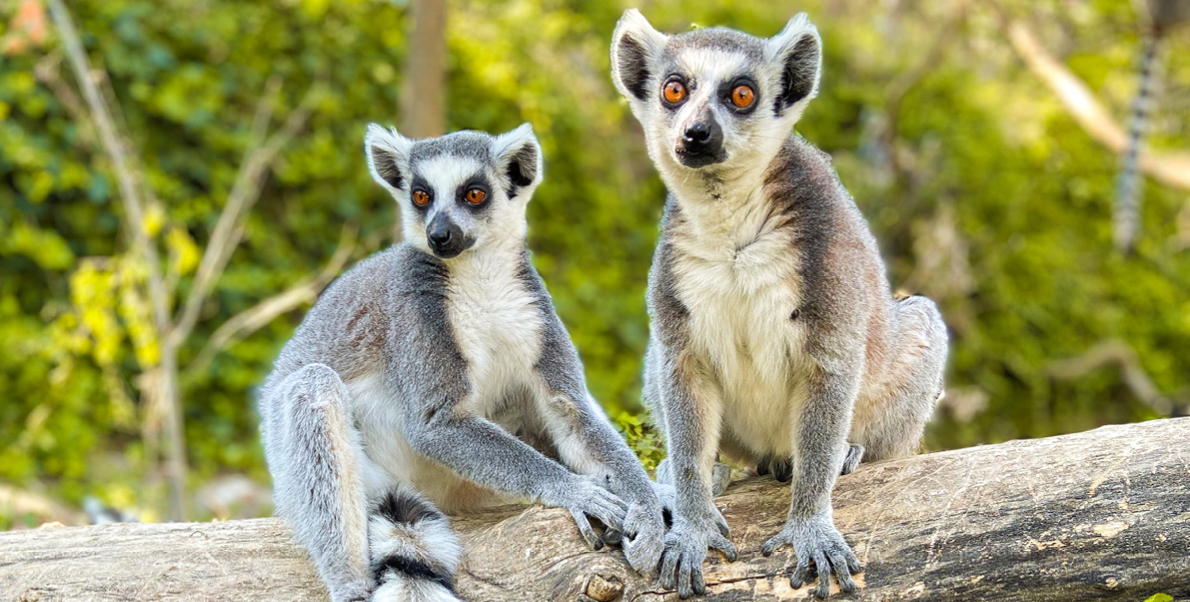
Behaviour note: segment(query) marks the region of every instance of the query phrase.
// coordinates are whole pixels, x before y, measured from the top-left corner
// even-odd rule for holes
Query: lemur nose
[[[710,129],[706,123],[702,121],[698,121],[687,128],[684,134],[685,142],[704,143],[710,139],[711,135]]]
[[[446,245],[451,240],[451,232],[450,228],[443,227],[441,228],[434,228],[429,232],[428,237],[431,243],[436,246]]]

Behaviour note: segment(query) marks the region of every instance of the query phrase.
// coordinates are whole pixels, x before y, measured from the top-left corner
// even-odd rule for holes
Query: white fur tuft
[[[407,178],[409,152],[412,146],[412,141],[400,135],[395,128],[387,129],[375,123],[369,123],[365,137],[365,151],[369,170],[374,180],[395,196],[401,192],[390,185],[380,174],[378,167],[378,161],[397,160],[396,168],[404,173]]]
[[[818,48],[817,57],[817,62],[814,69],[812,90],[807,96],[794,105],[792,112],[799,115],[809,101],[817,96],[822,70],[822,44],[819,32],[806,13],[802,12],[794,16],[779,33],[768,41],[765,48],[766,58],[770,61],[782,62],[786,54],[794,49],[801,40],[807,37],[811,37]]]
[[[631,93],[623,81],[620,69],[620,54],[623,41],[627,38],[637,42],[645,51],[648,63],[653,63],[659,52],[666,44],[668,36],[654,29],[645,17],[636,9],[627,9],[618,22],[613,34],[611,49],[611,64],[614,83],[618,91],[632,102],[636,102],[636,97]]]

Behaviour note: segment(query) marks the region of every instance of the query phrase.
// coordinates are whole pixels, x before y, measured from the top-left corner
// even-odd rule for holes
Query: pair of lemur
[[[711,499],[718,452],[793,482],[788,522],[762,552],[791,543],[799,561],[790,578],[794,588],[817,577],[816,595],[827,596],[831,573],[847,591],[861,565],[832,522],[830,493],[837,476],[860,462],[913,454],[942,387],[946,329],[934,305],[922,296],[893,300],[875,241],[824,154],[790,132],[818,87],[822,49],[816,28],[801,14],[770,40],[716,27],[667,37],[630,9],[615,30],[611,59],[615,83],[645,129],[648,149],[670,191],[647,291],[652,333],[645,360],[644,395],[670,452],[653,483],[587,391],[580,360],[525,249],[526,205],[542,177],[541,150],[528,125],[496,137],[469,131],[416,142],[370,125],[365,150],[372,175],[400,204],[406,241],[350,269],[323,294],[277,360],[262,394],[263,439],[276,487],[276,508],[311,554],[334,600],[454,600],[453,577],[461,552],[442,512],[527,498],[568,509],[590,547],[619,542],[631,567],[644,574],[659,570],[661,584],[685,597],[706,592],[701,566],[710,547],[736,559],[727,524]],[[591,528],[590,517],[608,527],[601,537]]]

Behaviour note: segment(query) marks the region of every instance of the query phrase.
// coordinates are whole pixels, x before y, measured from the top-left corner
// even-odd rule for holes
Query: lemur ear
[[[526,123],[511,131],[496,137],[493,143],[492,150],[497,165],[508,180],[509,186],[506,191],[509,198],[517,197],[527,188],[535,187],[542,179],[542,154],[541,149],[530,124]]]
[[[781,32],[769,40],[766,46],[766,55],[769,60],[780,64],[782,76],[778,95],[775,102],[774,110],[779,115],[799,102],[803,110],[810,99],[817,95],[821,71],[821,42],[817,29],[809,20],[805,13],[799,13],[790,20]]]
[[[368,125],[365,141],[365,151],[370,172],[374,179],[392,193],[404,189],[408,180],[409,153],[413,142],[397,133],[396,129],[386,129],[372,122]]]
[[[618,91],[629,99],[644,100],[648,95],[649,69],[656,61],[657,55],[666,43],[667,36],[655,30],[637,9],[628,9],[620,19],[614,32],[611,48],[611,63],[614,81]]]

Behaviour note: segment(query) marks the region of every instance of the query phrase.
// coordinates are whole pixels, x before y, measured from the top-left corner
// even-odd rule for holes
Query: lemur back
[[[414,142],[374,126],[365,145],[373,175],[400,202],[407,241],[360,262],[327,289],[282,351],[261,392],[262,435],[274,480],[277,511],[293,526],[295,539],[308,548],[334,600],[454,601],[453,577],[461,552],[440,508],[452,512],[489,504],[531,499],[568,509],[586,542],[597,549],[604,546],[587,519],[592,516],[608,526],[608,541],[621,541],[631,566],[646,572],[656,567],[664,527],[660,502],[643,469],[587,392],[578,356],[525,249],[524,209],[540,178],[540,149],[527,126],[498,138],[466,131],[437,139]]]
[[[816,596],[826,597],[832,572],[845,592],[856,588],[851,577],[861,566],[831,519],[830,491],[838,474],[853,471],[861,459],[876,460],[914,453],[941,390],[947,343],[945,327],[933,303],[922,297],[894,300],[876,242],[857,206],[839,182],[827,156],[790,131],[817,90],[821,68],[821,41],[803,13],[771,39],[760,39],[732,30],[711,27],[671,36],[656,32],[638,12],[630,9],[618,24],[612,46],[613,78],[644,129],[650,155],[669,189],[660,238],[649,280],[650,341],[646,355],[644,395],[666,437],[669,455],[657,473],[676,487],[675,526],[667,536],[661,571],[661,585],[676,588],[681,598],[705,592],[700,565],[710,547],[735,557],[722,516],[711,502],[713,465],[720,451],[782,481],[793,480],[791,506],[785,527],[761,549],[766,554],[791,543],[799,559],[790,584],[796,588],[811,579],[810,563],[818,568]]]

